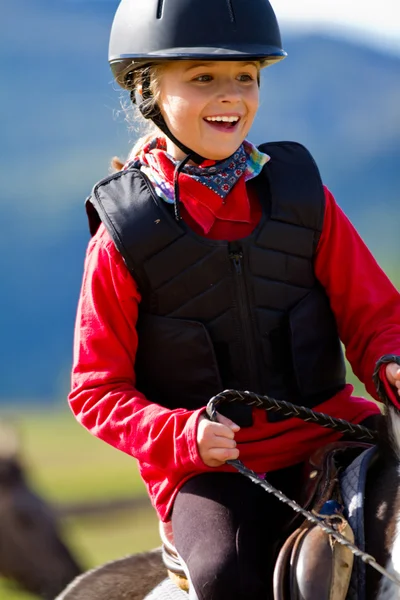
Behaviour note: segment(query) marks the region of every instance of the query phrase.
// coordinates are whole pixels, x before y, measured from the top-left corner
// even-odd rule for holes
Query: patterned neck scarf
[[[250,208],[245,188],[245,182],[258,175],[264,166],[271,159],[268,155],[261,152],[250,142],[244,141],[235,153],[221,162],[206,160],[200,166],[185,165],[179,176],[180,199],[188,213],[202,228],[207,235],[216,218],[221,219],[249,222],[250,216]],[[162,138],[155,138],[141,149],[139,156],[129,157],[124,169],[132,167],[139,168],[148,176],[158,196],[168,203],[174,203],[174,172],[178,161],[166,152],[166,141]],[[237,202],[231,204],[235,206],[235,214],[226,207],[228,196],[233,193],[243,195],[242,210],[237,211]]]

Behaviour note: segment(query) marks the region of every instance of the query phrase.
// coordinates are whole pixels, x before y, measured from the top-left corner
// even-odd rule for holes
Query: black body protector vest
[[[247,183],[255,187],[262,207],[262,218],[252,234],[235,242],[215,241],[197,235],[182,221],[177,223],[170,206],[158,197],[146,176],[137,169],[119,172],[98,183],[86,204],[92,236],[102,220],[142,293],[137,327],[139,339],[136,361],[137,387],[151,400],[172,409],[180,407],[195,409],[205,406],[210,397],[225,389],[249,390],[312,408],[333,395],[345,385],[345,366],[335,320],[326,294],[314,275],[313,262],[324,219],[325,199],[321,180],[316,164],[306,149],[295,142],[266,143],[259,148],[272,156],[260,175]],[[235,415],[228,414],[242,425],[249,424],[247,407]],[[283,418],[270,413],[270,421]]]

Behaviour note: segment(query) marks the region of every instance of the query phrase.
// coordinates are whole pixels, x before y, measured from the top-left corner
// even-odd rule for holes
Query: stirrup
[[[174,544],[172,528],[171,523],[164,523],[160,521],[159,524],[159,531],[162,544],[162,558],[168,572],[168,576],[179,589],[185,592],[189,592],[189,583],[184,570],[181,564],[179,556]]]

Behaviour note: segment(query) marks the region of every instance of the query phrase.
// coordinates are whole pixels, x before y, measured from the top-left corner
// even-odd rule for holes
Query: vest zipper
[[[249,375],[249,379],[250,391],[255,391],[259,389],[258,382],[256,362],[254,352],[254,338],[250,313],[250,309],[248,299],[243,270],[243,252],[240,250],[229,251],[229,257],[233,264],[235,273],[235,283],[237,290],[238,303],[240,322],[243,337],[245,356],[245,361],[247,364],[247,371]]]

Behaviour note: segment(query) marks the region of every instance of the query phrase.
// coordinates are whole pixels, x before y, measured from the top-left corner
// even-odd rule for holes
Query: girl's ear
[[[143,85],[144,84],[140,83],[136,86],[135,92],[139,94],[141,96],[143,96]]]

